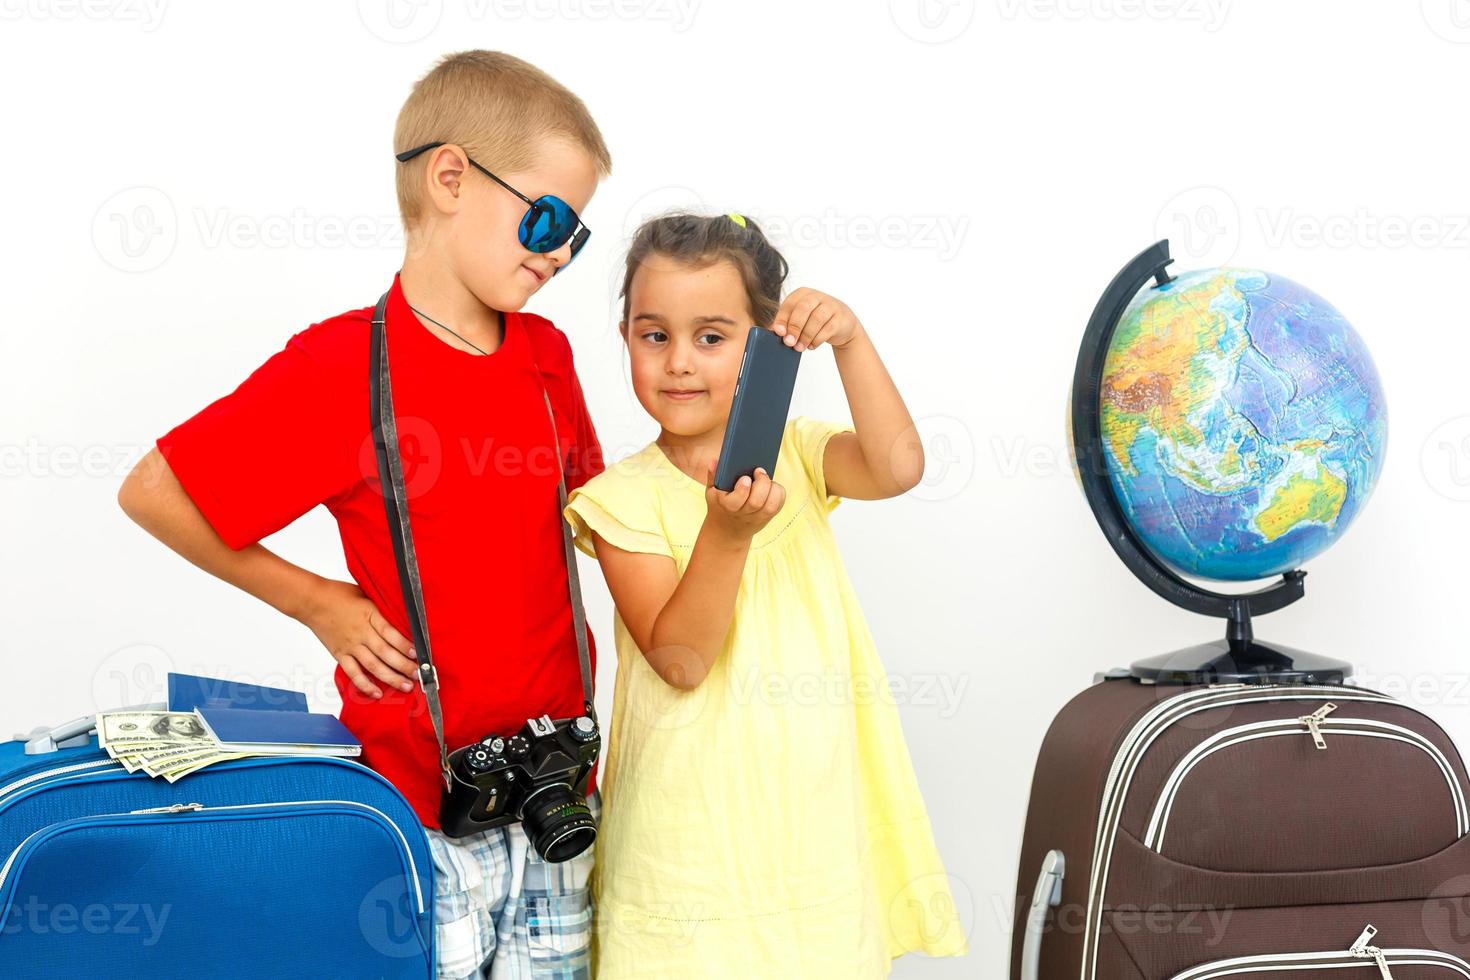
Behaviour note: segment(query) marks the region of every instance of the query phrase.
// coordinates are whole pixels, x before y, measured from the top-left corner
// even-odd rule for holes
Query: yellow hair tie
[[[746,228],[747,224],[744,217],[737,213],[732,212],[727,215],[731,220],[742,228]]]

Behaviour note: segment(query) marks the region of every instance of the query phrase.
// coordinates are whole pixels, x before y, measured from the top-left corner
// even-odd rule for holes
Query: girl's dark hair
[[[619,294],[623,301],[623,322],[628,321],[631,283],[638,268],[652,254],[662,255],[690,265],[701,266],[722,260],[730,260],[740,273],[747,295],[750,310],[757,325],[769,327],[780,307],[781,291],[789,270],[787,263],[751,218],[735,215],[703,216],[688,213],[674,213],[646,221],[636,232],[627,255],[625,277]]]

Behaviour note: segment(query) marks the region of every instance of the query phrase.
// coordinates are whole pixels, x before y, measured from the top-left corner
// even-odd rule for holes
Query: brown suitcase
[[[1012,980],[1320,980],[1470,980],[1470,823],[1465,766],[1450,738],[1427,715],[1386,695],[1346,685],[1254,684],[1175,686],[1144,684],[1115,671],[1069,702],[1049,729],[1037,762],[1020,862],[1011,967]]]

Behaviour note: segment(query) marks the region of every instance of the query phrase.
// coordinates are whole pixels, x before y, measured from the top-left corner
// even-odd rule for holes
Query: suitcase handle
[[[1050,850],[1044,858],[1036,886],[1032,893],[1025,928],[1019,980],[1038,980],[1041,943],[1048,909],[1058,906],[1061,900],[1062,886],[1065,875],[1065,857],[1061,850]]]
[[[97,715],[93,714],[80,717],[52,727],[40,726],[27,733],[16,734],[16,739],[26,739],[24,752],[29,755],[53,753],[60,748],[78,747],[87,743],[89,734],[95,730]],[[167,703],[155,702],[116,708],[111,711],[167,711]]]

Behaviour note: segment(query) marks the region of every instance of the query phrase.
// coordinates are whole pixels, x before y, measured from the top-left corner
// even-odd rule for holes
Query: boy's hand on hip
[[[732,541],[746,543],[779,512],[785,501],[785,489],[769,477],[764,468],[757,468],[753,477],[742,476],[728,493],[713,486],[718,457],[711,457],[706,473],[706,488],[707,510],[705,521]]]
[[[358,690],[372,698],[381,698],[382,692],[374,678],[405,692],[412,691],[417,674],[417,663],[411,643],[389,623],[355,583],[322,579],[299,619],[316,635]]]

